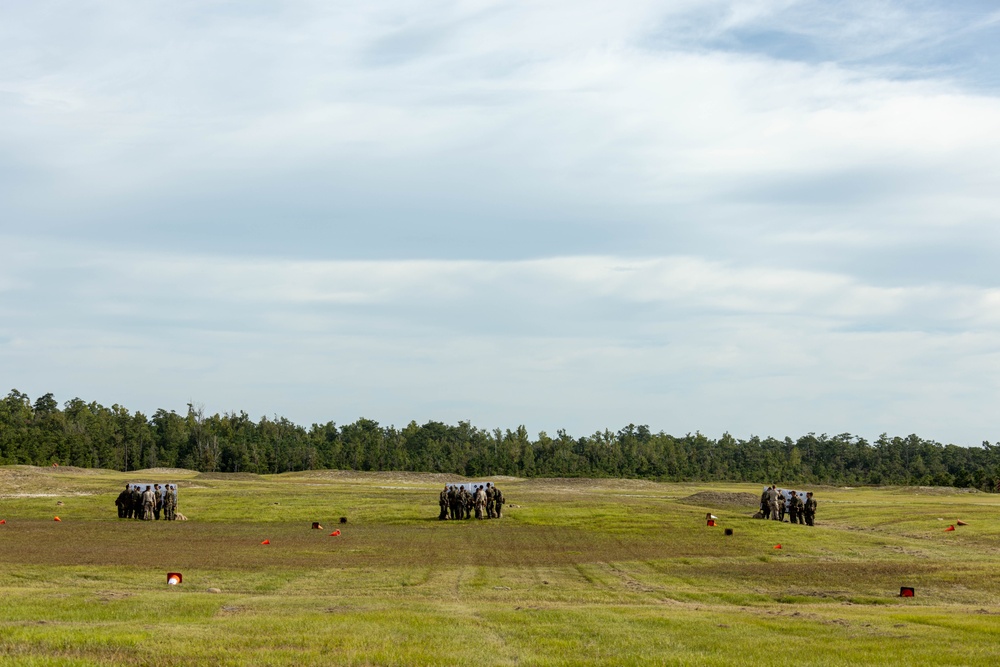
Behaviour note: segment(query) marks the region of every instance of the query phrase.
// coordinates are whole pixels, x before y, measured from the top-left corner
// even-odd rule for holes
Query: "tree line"
[[[0,464],[69,465],[126,471],[157,467],[176,467],[208,472],[276,473],[316,469],[437,472],[469,476],[507,475],[526,477],[621,477],[676,481],[776,481],[821,484],[959,486],[996,492],[1000,483],[1000,446],[984,442],[980,448],[945,445],[913,435],[892,438],[884,434],[873,442],[849,434],[737,439],[727,433],[716,440],[699,433],[675,436],[631,424],[615,432],[608,430],[576,438],[559,429],[554,437],[542,432],[532,439],[525,428],[483,430],[463,421],[454,426],[434,421],[397,428],[363,418],[341,427],[332,422],[304,427],[281,417],[252,419],[244,412],[208,415],[189,403],[186,415],[161,409],[149,416],[117,405],[105,406],[75,398],[60,406],[50,392],[34,400],[14,389],[0,403]]]

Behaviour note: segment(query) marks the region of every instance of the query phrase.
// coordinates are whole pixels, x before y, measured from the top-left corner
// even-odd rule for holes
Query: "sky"
[[[581,436],[634,423],[673,434],[795,437],[810,432],[909,435],[969,446],[1000,439],[995,413],[1000,397],[1000,9],[993,1],[640,0],[300,2],[293,1],[0,2],[0,390],[118,404],[150,414],[158,408],[286,417],[302,425],[367,418],[398,426],[431,420]]]

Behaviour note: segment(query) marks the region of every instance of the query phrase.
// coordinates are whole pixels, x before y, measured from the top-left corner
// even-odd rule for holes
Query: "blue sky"
[[[991,414],[1000,397],[1000,187],[1000,9],[988,2],[648,1],[502,2],[344,3],[148,2],[8,3],[0,7],[0,381],[34,396],[47,392],[148,411],[200,403],[206,410],[280,414],[303,424],[369,418],[399,425],[428,419],[579,434],[641,422],[672,433],[798,435],[807,432],[916,434],[969,446],[1000,437]]]

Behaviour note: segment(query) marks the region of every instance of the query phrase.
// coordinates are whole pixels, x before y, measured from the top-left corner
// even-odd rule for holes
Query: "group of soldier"
[[[812,526],[814,525],[817,504],[812,492],[807,492],[804,500],[793,490],[786,492],[772,484],[770,487],[765,488],[761,496],[759,518],[783,521],[787,513],[790,522]]]
[[[473,515],[478,519],[502,518],[502,510],[505,500],[502,492],[493,483],[487,482],[485,484],[473,485],[473,490],[469,491],[465,485],[446,485],[439,495],[439,505],[440,509],[439,520],[447,520],[470,519]]]
[[[118,509],[118,518],[145,520],[160,520],[162,512],[164,520],[175,520],[177,516],[177,505],[176,488],[169,485],[146,485],[145,490],[141,490],[139,485],[126,484],[125,489],[120,493],[115,502]]]

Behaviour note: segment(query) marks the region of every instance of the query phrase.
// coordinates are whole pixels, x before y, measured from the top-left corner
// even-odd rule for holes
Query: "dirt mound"
[[[931,487],[925,486],[906,486],[898,488],[899,491],[906,494],[933,495],[937,496],[944,495],[964,494],[969,493],[979,493],[979,490],[974,488],[965,488],[938,486]]]
[[[760,498],[751,493],[735,492],[721,492],[703,491],[678,500],[681,503],[705,507],[728,507],[751,508],[759,506],[760,502]]]
[[[196,471],[180,468],[157,467],[153,468],[150,468],[132,471],[129,474],[138,475],[146,474],[159,475],[167,474],[175,476],[194,476],[198,474]]]
[[[261,479],[260,475],[254,473],[238,472],[231,473],[219,472],[203,472],[197,474],[196,479],[203,480],[217,480],[240,481],[251,481]]]

